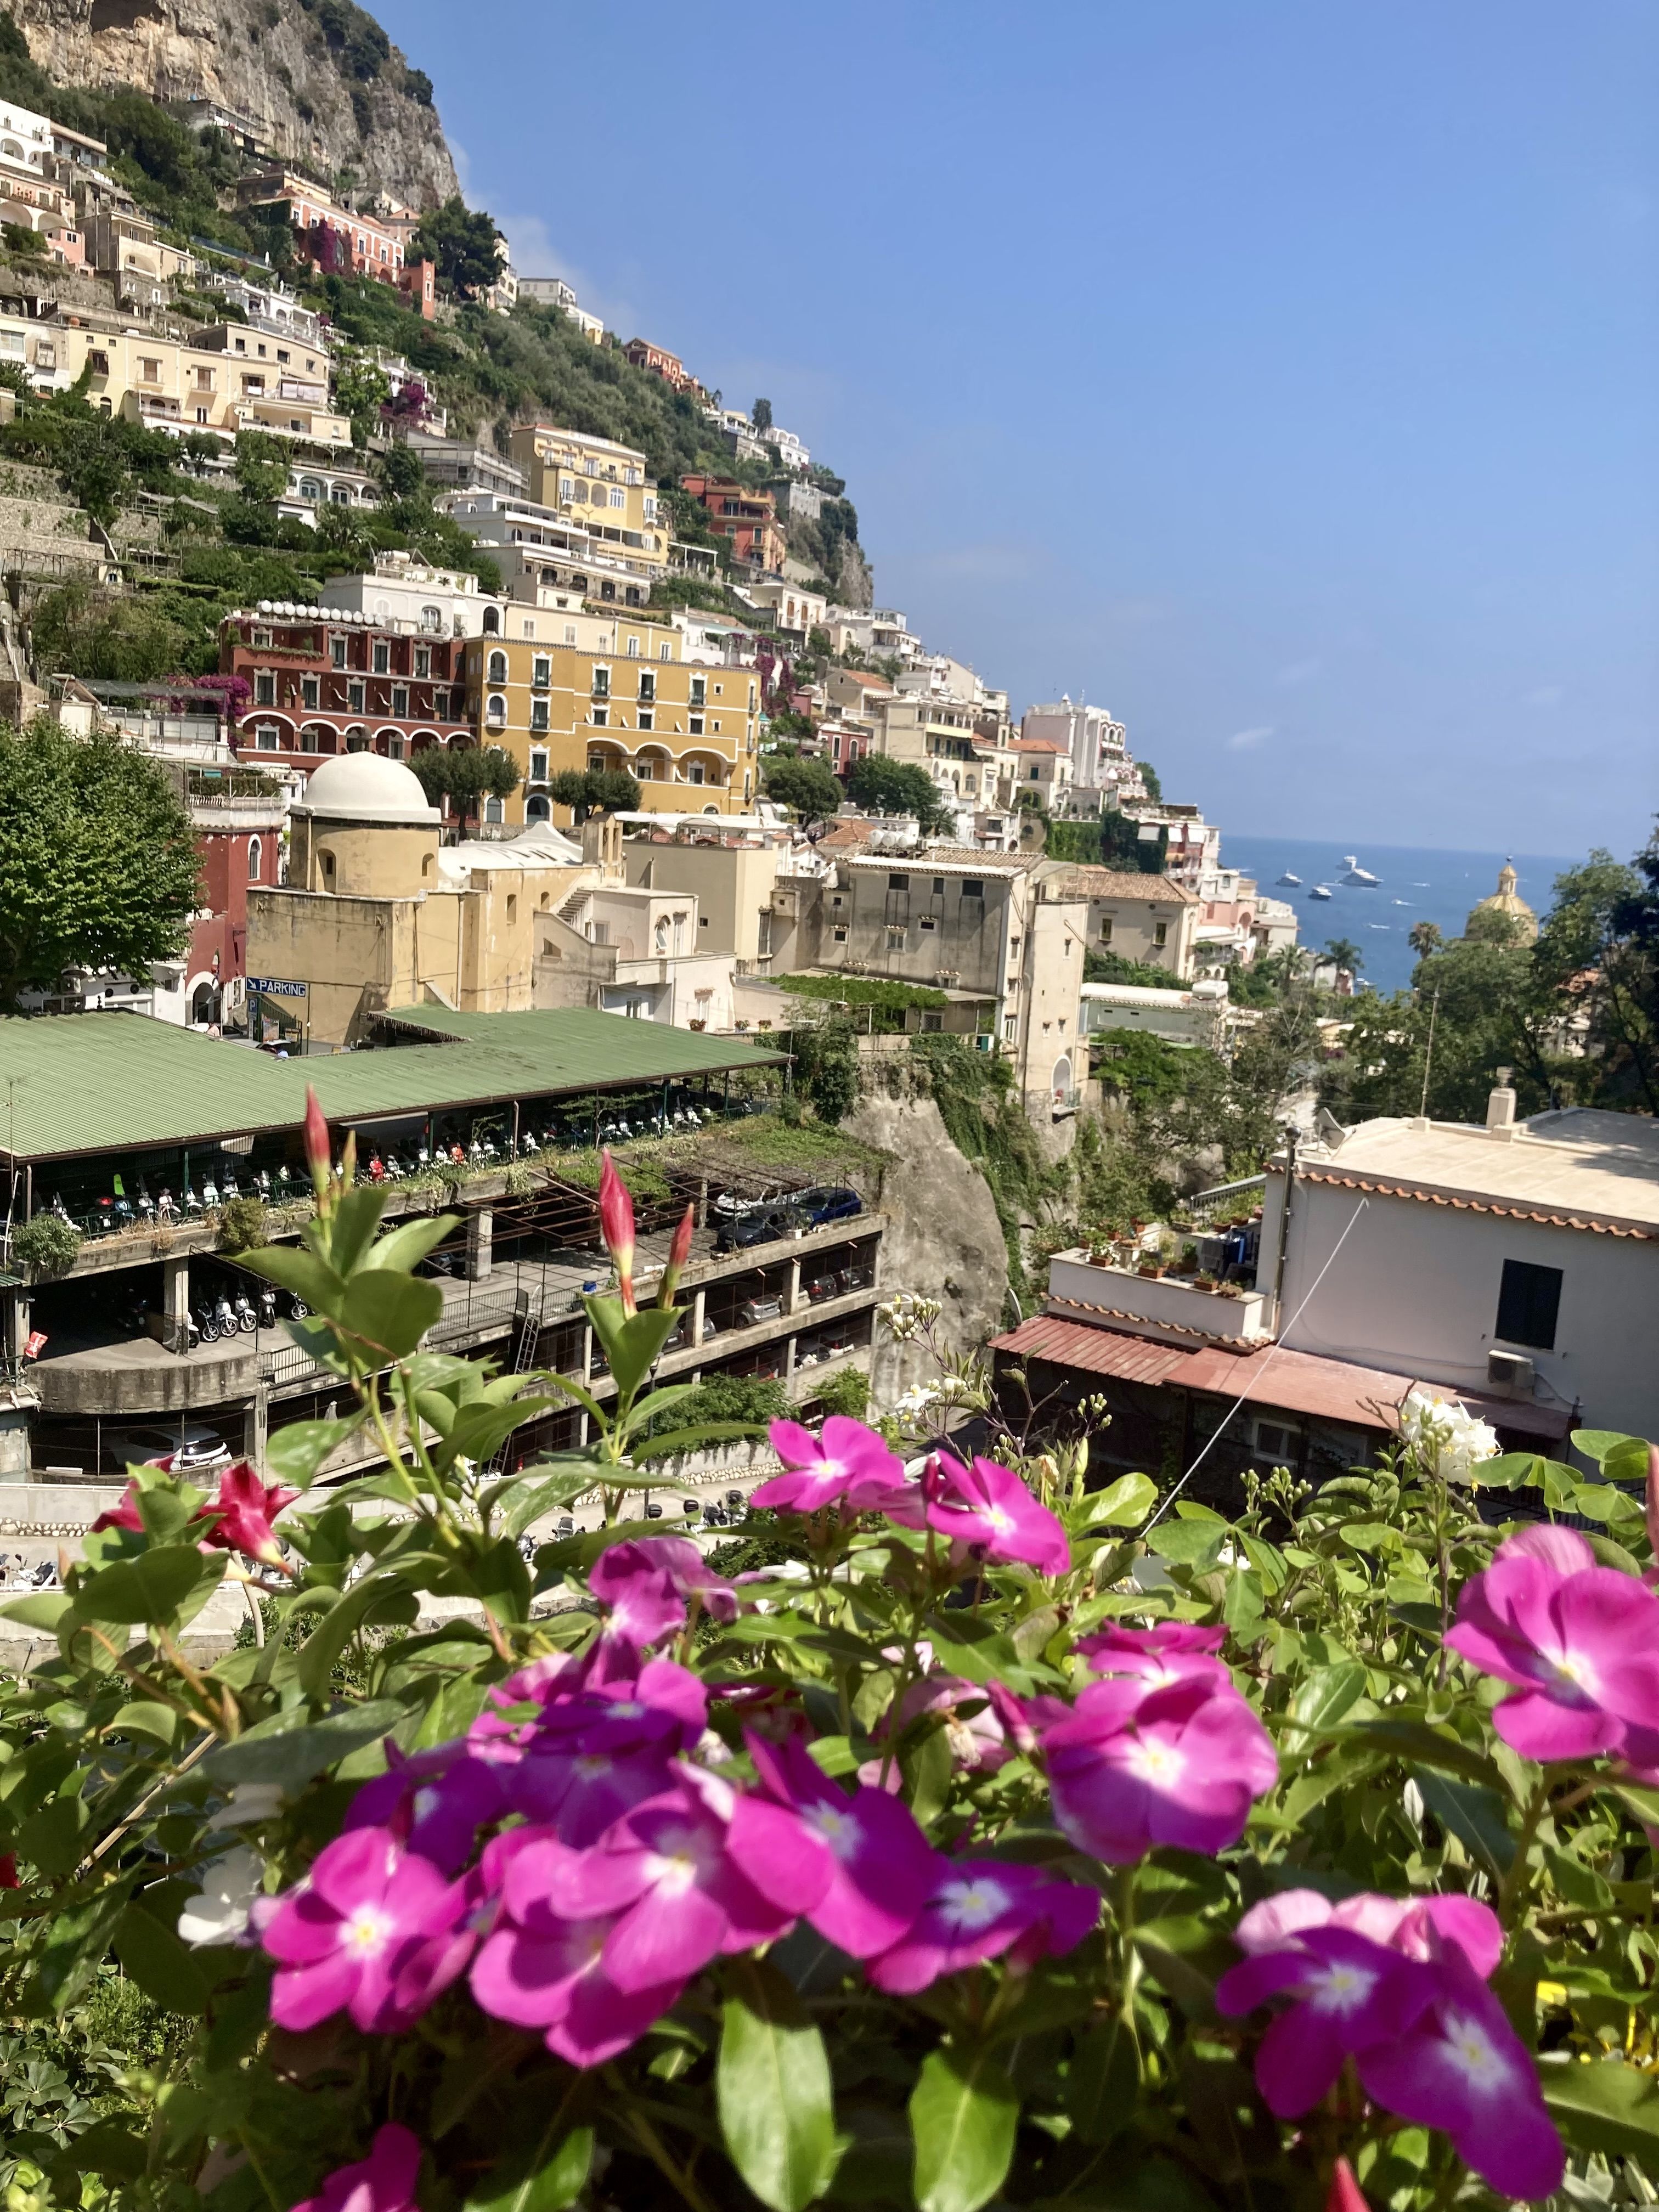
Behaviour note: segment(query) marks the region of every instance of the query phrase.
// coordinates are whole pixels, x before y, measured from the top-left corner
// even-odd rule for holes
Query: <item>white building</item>
[[[1297,1153],[1286,1224],[1286,1162],[1277,1161],[1267,1182],[1258,1283],[1273,1290],[1283,1261],[1279,1306],[1286,1346],[1330,1360],[1422,1377],[1460,1395],[1498,1403],[1483,1417],[1557,1451],[1571,1425],[1659,1437],[1659,1127],[1644,1116],[1572,1108],[1514,1122],[1514,1092],[1503,1085],[1492,1093],[1486,1127],[1389,1118],[1364,1123]]]
[[[374,573],[331,577],[321,586],[319,595],[321,606],[362,615],[380,624],[397,623],[434,635],[469,637],[500,634],[508,603],[483,592],[477,576],[470,572],[429,568],[416,555],[392,550],[377,554]]]
[[[536,303],[568,313],[577,307],[577,296],[573,288],[563,279],[556,276],[529,276],[519,278],[519,295]]]

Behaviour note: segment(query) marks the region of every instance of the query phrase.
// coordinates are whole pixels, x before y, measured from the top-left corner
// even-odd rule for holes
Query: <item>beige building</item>
[[[251,987],[292,1022],[308,1043],[353,1044],[368,1037],[374,1016],[389,1008],[436,1004],[459,1011],[508,1012],[532,1007],[538,927],[580,887],[602,880],[602,869],[550,831],[513,845],[440,847],[440,818],[409,768],[368,751],[339,757],[317,769],[291,812],[288,887],[250,890],[246,960]]]
[[[583,527],[599,547],[630,554],[651,569],[666,567],[670,535],[665,517],[660,514],[655,484],[647,476],[645,454],[612,441],[541,423],[520,426],[512,432],[508,458],[526,475],[528,499],[538,506],[555,510]]]
[[[1119,872],[1095,866],[1048,863],[1045,872],[1055,895],[1080,901],[1086,909],[1086,939],[1089,951],[1112,954],[1136,964],[1167,970],[1173,981],[1189,982],[1197,973],[1200,924],[1204,906],[1195,892],[1166,877]]]
[[[525,781],[507,804],[510,820],[549,821],[554,813],[550,783],[566,770],[623,769],[637,779],[644,811],[725,814],[747,809],[757,787],[759,679],[751,671],[694,665],[682,659],[680,633],[644,616],[530,612],[514,607],[509,627],[533,635],[480,639],[466,648],[468,710],[482,744],[501,746],[517,762]]]

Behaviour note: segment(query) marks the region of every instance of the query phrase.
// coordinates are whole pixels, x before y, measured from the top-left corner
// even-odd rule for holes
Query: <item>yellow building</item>
[[[410,769],[400,763],[366,752],[340,756],[316,770],[291,813],[289,885],[249,892],[247,946],[249,982],[269,1015],[287,1021],[308,1043],[350,1044],[368,1037],[375,1015],[391,1008],[435,1004],[476,1012],[521,1011],[532,1006],[538,927],[582,885],[604,884],[606,872],[550,830],[515,843],[440,847],[440,819]]]
[[[525,780],[507,806],[510,822],[555,818],[549,786],[562,772],[590,769],[627,770],[640,784],[641,808],[652,811],[726,813],[748,811],[757,790],[758,679],[754,671],[685,662],[682,636],[668,625],[638,616],[598,617],[574,612],[535,620],[544,639],[480,638],[466,648],[467,709],[481,743],[510,753]]]
[[[526,475],[528,496],[535,503],[560,512],[585,528],[596,544],[617,547],[653,568],[667,566],[670,535],[666,516],[659,509],[655,483],[647,477],[645,454],[610,441],[539,423],[515,428],[511,435],[509,458]]]

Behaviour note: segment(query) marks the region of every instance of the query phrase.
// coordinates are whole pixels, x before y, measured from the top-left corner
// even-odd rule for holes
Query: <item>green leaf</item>
[[[450,1212],[426,1218],[406,1221],[378,1240],[362,1259],[358,1272],[375,1269],[409,1273],[453,1230],[461,1225],[463,1217]]]
[[[30,1815],[17,1832],[17,1845],[23,1856],[49,1877],[62,1878],[72,1874],[83,1855],[83,1838],[90,1820],[89,1810],[78,1795],[60,1795]]]
[[[1020,2101],[1006,2071],[986,2054],[939,2049],[927,2055],[908,2106],[915,2152],[914,2189],[920,2212],[976,2212],[998,2192],[1012,2161]]]
[[[1146,1539],[1149,1548],[1162,1559],[1205,1572],[1217,1565],[1231,1532],[1225,1522],[1183,1519],[1163,1522]]]
[[[441,1318],[443,1304],[441,1291],[434,1281],[370,1269],[354,1278],[346,1291],[338,1316],[343,1328],[381,1360],[398,1360],[415,1352],[426,1333]]]
[[[337,1316],[345,1287],[341,1277],[313,1253],[297,1247],[276,1245],[251,1249],[237,1255],[240,1265],[272,1281],[297,1296],[317,1314]]]
[[[227,1554],[205,1558],[192,1543],[157,1547],[132,1559],[118,1562],[90,1577],[74,1594],[75,1612],[85,1620],[127,1625],[169,1623],[201,1581],[209,1577],[216,1583],[225,1571]]]
[[[283,1483],[302,1490],[308,1487],[323,1463],[361,1426],[365,1416],[361,1414],[344,1419],[320,1419],[297,1422],[269,1432],[265,1453],[267,1471]]]
[[[1504,1802],[1495,1791],[1455,1783],[1423,1767],[1413,1771],[1428,1812],[1501,1879],[1508,1871],[1515,1855],[1515,1843],[1508,1827]]]
[[[96,2122],[73,2137],[72,2147],[76,2180],[92,2173],[135,2182],[143,2177],[147,2165],[147,2146],[141,2134],[135,2134],[112,2118]],[[71,2201],[80,2201],[78,2187],[71,2191]]]
[[[1614,2058],[1581,2063],[1568,2058],[1565,2062],[1544,2061],[1538,2070],[1547,2108],[1570,2144],[1575,2148],[1632,2159],[1650,2173],[1659,2154],[1659,2077]]]
[[[123,1705],[107,1723],[108,1730],[131,1735],[147,1735],[167,1747],[172,1744],[180,1716],[173,1708],[152,1699],[141,1699]]]
[[[1074,1534],[1104,1527],[1135,1527],[1143,1522],[1157,1499],[1157,1486],[1144,1474],[1133,1473],[1121,1476],[1101,1491],[1085,1495],[1078,1517],[1070,1523]]]
[[[405,1586],[397,1570],[365,1572],[344,1592],[314,1629],[300,1652],[296,1672],[301,1686],[313,1698],[323,1699],[327,1694],[336,1665],[348,1644],[381,1600],[400,1595]]]
[[[42,1592],[0,1604],[0,1617],[50,1634],[57,1633],[64,1614],[72,1609],[74,1601],[63,1592]]]
[[[728,1969],[731,1991],[724,2005],[716,2075],[717,2104],[722,2134],[733,2163],[749,2187],[774,2212],[802,2212],[829,2186],[836,2160],[831,2076],[822,2035],[807,2018],[793,1990],[776,1968],[758,1960],[743,1960]]]
[[[1092,2145],[1106,2144],[1133,2121],[1139,2089],[1139,2063],[1133,2041],[1120,2014],[1091,2029],[1077,2044],[1066,2090],[1066,2105],[1080,2139]]]
[[[684,1317],[680,1309],[648,1307],[633,1316],[617,1320],[615,1302],[589,1296],[582,1300],[605,1347],[619,1395],[625,1400],[631,1397],[653,1367],[666,1339]]]
[[[1366,1669],[1356,1661],[1335,1666],[1314,1669],[1299,1685],[1290,1704],[1288,1719],[1295,1727],[1285,1730],[1285,1748],[1294,1755],[1312,1747],[1304,1738],[1335,1727],[1366,1690]]]
[[[388,1735],[404,1718],[405,1707],[388,1698],[349,1707],[311,1725],[304,1725],[302,1710],[278,1715],[208,1755],[203,1765],[209,1778],[224,1788],[252,1781],[274,1783],[289,1795],[339,1760]]]
[[[343,1279],[352,1277],[374,1236],[390,1194],[385,1188],[366,1183],[356,1185],[337,1199],[327,1220],[314,1220],[307,1233],[314,1250],[325,1244],[327,1259],[336,1273]]]
[[[168,2011],[198,2017],[204,2010],[218,1977],[171,1929],[138,1905],[128,1905],[116,1925],[112,1943],[123,1968],[145,1993]]]
[[[562,2212],[575,2202],[586,2183],[592,2165],[594,2136],[591,2125],[570,2129],[548,2156],[546,2136],[530,2161],[508,2161],[475,2186],[465,2200],[465,2212]]]
[[[1571,1440],[1574,1449],[1601,1466],[1613,1453],[1633,1450],[1640,1453],[1643,1468],[1645,1471],[1648,1446],[1644,1441],[1622,1433],[1584,1428],[1573,1431]]]
[[[1544,1480],[1543,1468],[1545,1462],[1540,1455],[1528,1452],[1503,1454],[1480,1463],[1479,1485],[1481,1489],[1514,1490],[1522,1487],[1541,1487]]]

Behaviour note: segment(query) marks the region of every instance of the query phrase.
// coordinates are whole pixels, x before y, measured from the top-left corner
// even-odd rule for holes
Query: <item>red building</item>
[[[778,525],[775,497],[770,492],[751,490],[735,480],[698,474],[682,477],[681,488],[702,505],[709,516],[711,531],[727,540],[734,559],[748,562],[770,573],[781,572],[787,548],[784,530]]]
[[[677,392],[702,388],[696,379],[690,375],[678,356],[636,337],[623,349],[625,358],[631,363],[660,377]]]
[[[275,886],[280,882],[285,798],[280,788],[265,795],[238,792],[232,784],[222,795],[212,791],[208,778],[194,777],[186,801],[196,832],[201,866],[201,902],[191,929],[185,969],[186,1018],[194,1026],[240,1022],[242,1018],[249,885]]]
[[[368,750],[399,760],[431,744],[473,740],[461,670],[465,640],[405,623],[377,623],[338,610],[287,605],[235,612],[222,623],[220,670],[247,682],[250,696],[233,738],[240,757],[252,765],[283,763],[311,769],[337,753]]]

